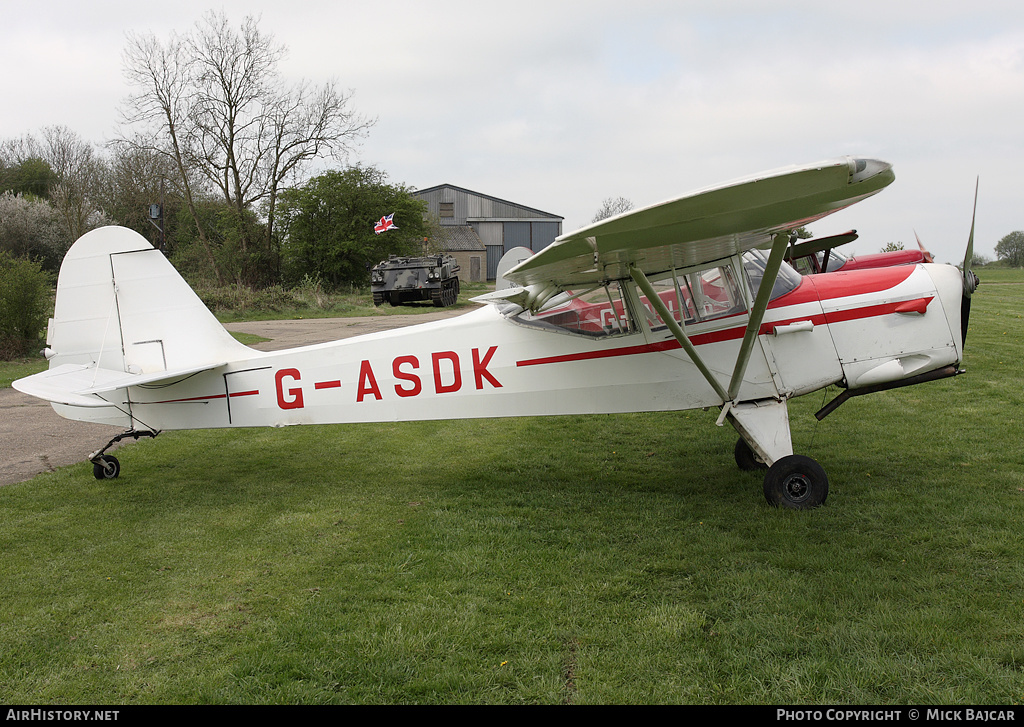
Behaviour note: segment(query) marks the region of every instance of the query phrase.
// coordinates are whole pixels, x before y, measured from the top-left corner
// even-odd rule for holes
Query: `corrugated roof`
[[[432,193],[445,188],[450,189],[466,194],[489,200],[493,202],[514,207],[531,213],[537,216],[560,220],[565,218],[561,216],[546,212],[537,209],[489,195],[481,193],[451,184],[442,184],[427,188],[413,191],[411,196],[419,196],[424,197]]]
[[[485,247],[477,233],[472,227],[468,226],[441,226],[437,232],[436,239],[443,251],[453,252],[464,251],[484,251]]]

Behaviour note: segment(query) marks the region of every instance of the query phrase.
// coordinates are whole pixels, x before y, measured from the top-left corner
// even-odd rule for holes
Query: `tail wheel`
[[[118,477],[120,472],[120,464],[116,457],[109,455],[102,455],[93,461],[93,469],[94,477],[99,480],[114,479]]]
[[[770,505],[801,510],[812,509],[823,505],[828,495],[829,484],[824,469],[812,458],[800,455],[790,455],[777,460],[767,471],[764,481],[764,495]]]

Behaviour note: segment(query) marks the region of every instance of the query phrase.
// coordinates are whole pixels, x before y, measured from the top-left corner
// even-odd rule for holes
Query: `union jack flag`
[[[382,217],[375,226],[375,234],[379,234],[390,229],[398,229],[396,225],[393,222],[394,212],[392,214]]]

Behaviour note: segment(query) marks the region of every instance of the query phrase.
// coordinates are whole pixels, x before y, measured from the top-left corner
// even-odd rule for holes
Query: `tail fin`
[[[254,352],[232,338],[162,254],[135,231],[120,227],[102,227],[79,238],[66,254],[59,273],[54,317],[50,323],[47,340],[50,369],[66,364],[76,364],[135,375],[177,371],[253,356]]]

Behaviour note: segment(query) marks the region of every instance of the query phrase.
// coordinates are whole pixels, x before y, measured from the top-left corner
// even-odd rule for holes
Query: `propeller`
[[[970,268],[973,261],[973,251],[975,224],[979,180],[976,180],[976,187],[971,229],[966,252],[962,268],[963,284],[963,293],[961,309],[962,343],[965,345],[969,319],[972,295],[980,282],[978,278]]]

